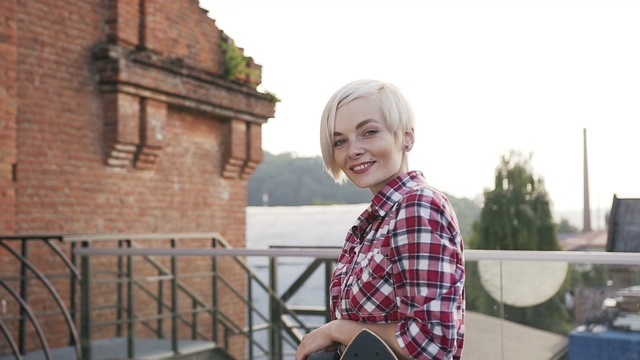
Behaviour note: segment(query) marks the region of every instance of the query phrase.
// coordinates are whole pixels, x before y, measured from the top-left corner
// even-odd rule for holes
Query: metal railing
[[[196,256],[219,257],[251,257],[268,259],[269,290],[277,293],[278,304],[269,303],[272,324],[279,324],[271,329],[268,340],[270,352],[261,354],[270,359],[292,358],[292,354],[304,333],[314,328],[316,323],[306,323],[302,317],[309,315],[323,318],[319,324],[329,319],[327,289],[332,265],[341,251],[337,248],[324,248],[320,249],[303,247],[283,247],[270,249],[232,249],[182,250],[170,251],[162,249],[143,249],[128,253],[124,250],[96,249],[90,251],[78,251],[78,255],[94,256],[117,255],[142,256],[140,255],[191,257]],[[497,262],[505,265],[505,272],[507,263],[520,262],[538,262],[541,269],[548,267],[543,263],[568,263],[575,266],[590,265],[609,265],[623,268],[628,277],[627,285],[640,284],[640,253],[580,252],[554,251],[508,251],[466,250],[466,259],[468,264],[480,262]],[[318,269],[323,262],[327,262],[321,293],[314,293],[311,297],[315,300],[322,297],[324,304],[312,306],[301,306],[288,303],[294,294],[301,291],[303,283],[309,280],[312,273]],[[288,271],[286,275],[288,288],[279,291],[279,268],[285,257],[301,263],[294,272]],[[512,315],[504,311],[507,304],[498,299],[493,311],[487,313],[510,324]],[[505,349],[505,340],[508,334],[503,334],[493,340],[503,354],[500,358],[509,358]],[[549,355],[548,359],[562,359],[568,354],[568,344],[557,347],[556,353]],[[290,321],[280,312],[284,307],[297,316],[295,321]],[[588,285],[604,288],[609,286],[608,282],[601,282]],[[249,327],[255,330],[260,327],[250,320]],[[498,274],[499,280],[510,274]],[[283,344],[289,346],[289,352],[284,349]],[[251,358],[259,358],[257,354],[252,353]],[[307,258],[307,262],[299,262],[303,258]],[[499,291],[509,292],[508,288]],[[620,281],[619,286],[625,284]]]
[[[136,323],[154,330],[159,338],[163,337],[162,328],[164,319],[169,319],[171,326],[171,351],[175,354],[180,354],[178,329],[179,323],[191,325],[192,340],[208,338],[198,330],[199,323],[196,317],[201,314],[210,317],[212,334],[208,339],[215,343],[222,337],[222,348],[228,349],[230,338],[240,336],[248,342],[248,358],[253,360],[255,350],[273,357],[278,350],[254,341],[254,332],[261,329],[268,329],[274,334],[284,331],[294,335],[291,329],[295,327],[309,330],[304,323],[268,285],[256,275],[243,259],[246,254],[239,253],[234,249],[217,233],[208,234],[98,235],[87,237],[86,235],[65,237],[65,241],[81,241],[84,246],[74,249],[74,256],[80,256],[82,279],[82,312],[88,320],[82,322],[84,327],[81,332],[83,341],[82,352],[89,360],[91,356],[91,329],[104,326],[127,324],[127,356],[132,359],[135,355]],[[91,274],[92,269],[91,258],[99,256],[115,257],[120,267],[126,263],[126,269],[119,269],[117,279],[104,280],[103,283],[118,283],[118,294],[127,293],[126,304],[127,314],[123,317],[119,315],[117,322],[91,323],[92,285],[96,281]],[[179,271],[178,258],[189,254],[201,258],[211,259],[211,271],[202,271],[195,273],[186,273]],[[246,307],[247,324],[238,321],[220,310],[222,288],[235,299],[226,301]],[[218,260],[222,256],[227,257],[239,268],[246,280],[246,288],[238,288],[234,282],[223,275],[223,271],[219,269]],[[158,310],[156,315],[149,315],[142,318],[136,314],[135,289],[141,289],[156,305]],[[251,299],[255,286],[267,293],[273,307],[279,309],[278,316],[261,312],[253,306]],[[210,299],[204,299],[180,279],[191,279],[198,278],[212,281]],[[135,258],[142,258],[158,272],[155,276],[135,276],[134,263]],[[191,240],[204,238],[211,239],[211,246],[207,248],[177,248],[178,239]],[[164,239],[168,237],[172,239],[170,248],[148,248],[137,246],[136,241]],[[116,239],[121,242],[126,239],[128,246],[111,247],[103,248],[89,247],[90,242]],[[184,294],[194,306],[188,310],[181,310],[178,305],[178,298]],[[168,303],[163,300],[163,282],[170,282],[168,293],[171,298]],[[163,266],[158,259],[170,258],[170,267]],[[295,321],[288,326],[281,320],[284,316]],[[145,284],[156,282],[155,294]],[[263,322],[254,326],[254,317],[258,317]],[[293,347],[296,340],[282,339]],[[209,256],[204,254],[214,249],[216,255]],[[118,305],[123,302],[122,296],[118,295]],[[219,328],[224,329],[221,337],[218,333]],[[169,309],[169,314],[163,314],[163,309]],[[127,287],[126,291],[121,290],[125,283]],[[194,316],[189,320],[183,316]],[[150,323],[156,321],[155,327]]]
[[[51,296],[63,317],[69,332],[69,342],[75,349],[78,358],[82,358],[78,333],[75,326],[77,311],[74,293],[70,294],[69,306],[63,299],[63,295],[51,283],[52,278],[60,277],[60,275],[47,275],[39,269],[34,258],[30,256],[33,246],[43,245],[56,255],[56,257],[69,272],[63,276],[69,278],[71,290],[75,288],[80,276],[72,260],[62,251],[58,245],[62,240],[62,235],[16,235],[14,236],[0,236],[0,249],[4,249],[9,256],[2,261],[5,265],[0,277],[0,284],[10,297],[19,304],[19,311],[11,316],[4,316],[0,320],[0,329],[9,346],[12,353],[18,358],[27,351],[27,330],[29,323],[33,327],[46,359],[51,359],[50,348],[41,322],[42,318],[48,316],[49,312],[36,310],[28,303],[31,297],[32,279],[37,279]],[[18,324],[16,332],[11,332],[7,323],[15,320]],[[18,273],[9,271],[13,260],[17,260]],[[3,315],[6,311],[7,301],[2,298]]]
[[[169,338],[171,353],[181,355],[180,342],[185,338],[184,326],[190,329],[190,340],[202,339],[227,350],[233,337],[243,337],[247,343],[247,356],[251,359],[261,356],[280,359],[282,343],[295,347],[302,336],[300,332],[311,330],[293,309],[274,290],[274,286],[258,276],[243,258],[252,255],[251,251],[234,249],[217,233],[182,233],[178,234],[102,234],[80,235],[22,235],[0,236],[0,245],[18,264],[19,271],[8,271],[16,266],[7,266],[0,274],[0,285],[21,310],[0,316],[0,334],[6,341],[7,347],[0,346],[0,359],[9,354],[18,359],[30,352],[37,351],[46,359],[53,359],[52,350],[60,346],[59,340],[53,347],[48,338],[53,337],[41,323],[52,314],[30,303],[34,278],[43,283],[64,319],[69,335],[64,345],[70,346],[76,359],[92,359],[94,333],[101,328],[113,328],[113,337],[126,337],[126,357],[135,358],[137,333],[152,333],[158,339]],[[210,260],[210,270],[191,274],[179,271],[178,258],[189,254],[200,257],[209,250],[217,250],[216,255],[205,257]],[[238,287],[238,282],[226,278],[218,264],[220,257],[229,258],[240,270],[247,286]],[[224,293],[235,298],[224,300],[246,308],[246,322],[235,318],[221,310],[219,294]],[[36,265],[44,254],[40,249],[36,260],[28,250],[36,244],[45,244],[60,262],[54,270],[50,261],[39,269]],[[197,278],[210,282],[211,294],[203,297],[185,282]],[[267,294],[272,312],[255,308],[251,299],[257,290]],[[208,248],[179,248],[180,240],[210,240]],[[140,315],[139,309],[142,299],[156,309],[154,314]],[[263,343],[254,341],[255,332],[266,331],[273,342]],[[171,245],[164,248],[145,248],[144,241],[165,241]],[[105,294],[95,295],[96,289],[113,289],[111,304],[104,300]],[[33,328],[39,343],[27,345],[29,337],[26,331],[29,326]],[[61,289],[51,284],[51,278],[67,279],[68,285]],[[107,267],[91,259],[101,255],[108,255]],[[189,309],[180,308],[178,300],[192,304]],[[209,324],[203,327],[201,317],[206,317]],[[110,318],[99,314],[110,312]],[[7,301],[2,298],[4,310]]]
[[[0,274],[0,284],[5,291],[20,306],[20,311],[0,317],[0,335],[6,339],[7,351],[18,359],[29,350],[24,339],[28,323],[32,325],[45,359],[52,358],[46,332],[41,323],[50,314],[31,305],[31,288],[37,279],[55,301],[59,312],[66,323],[69,335],[68,343],[74,350],[77,359],[91,359],[93,334],[100,328],[113,327],[115,336],[127,336],[127,356],[133,358],[136,354],[136,338],[141,333],[150,334],[157,338],[168,338],[171,352],[176,356],[181,354],[180,344],[185,338],[206,340],[228,350],[235,338],[244,339],[246,357],[250,359],[282,359],[291,355],[286,352],[297,347],[303,334],[329,319],[328,283],[334,264],[340,253],[338,248],[281,247],[266,249],[234,249],[217,233],[194,234],[120,234],[112,235],[0,236],[0,245],[19,267],[13,273],[3,270]],[[489,260],[502,262],[511,261],[566,262],[572,264],[598,264],[627,267],[633,274],[632,281],[638,280],[639,253],[540,251],[507,251],[465,250],[467,263]],[[57,256],[61,269],[66,269],[66,275],[44,273],[29,252],[36,239]],[[324,265],[321,294],[313,294],[314,299],[320,299],[317,305],[295,304],[291,301]],[[280,268],[285,260],[303,260],[294,272],[286,273],[286,288],[280,289],[282,274]],[[211,243],[205,248],[181,248],[180,241],[187,239],[205,239]],[[193,259],[206,259],[211,263],[208,271],[188,272]],[[226,294],[225,302],[244,308],[243,316],[223,311],[222,294]],[[114,288],[113,303],[99,301],[95,291]],[[170,243],[167,247],[144,247],[138,243],[163,239]],[[258,272],[248,259],[266,260],[267,274]],[[205,296],[194,287],[197,281],[209,283],[210,293]],[[155,309],[153,314],[138,312],[142,300],[147,301],[146,307]],[[52,279],[64,280],[68,285],[62,289],[55,288]],[[256,306],[256,299],[266,299],[266,309]],[[101,311],[114,315],[108,319],[100,315]],[[189,301],[190,309],[179,306]],[[238,271],[224,274],[234,266]],[[319,321],[308,321],[308,317],[316,317]],[[115,264],[112,268],[99,266]]]
[[[298,306],[292,306],[286,303],[321,265],[325,265],[326,282],[339,251],[335,248],[303,248],[272,250],[246,249],[236,249],[226,246],[221,248],[143,248],[139,247],[111,248],[90,248],[86,247],[76,248],[74,254],[88,263],[90,258],[115,257],[119,259],[130,259],[139,257],[149,259],[168,257],[174,265],[178,257],[215,258],[230,258],[235,264],[239,265],[247,278],[246,296],[242,289],[237,289],[226,279],[217,273],[198,273],[197,276],[213,276],[230,288],[238,301],[246,307],[247,324],[238,324],[228,317],[224,317],[224,324],[234,330],[230,335],[241,335],[248,340],[247,353],[249,359],[264,357],[272,359],[282,359],[284,354],[282,349],[284,345],[295,348],[300,343],[302,335],[313,329],[300,316],[318,316],[329,319],[328,307],[305,308]],[[314,259],[307,269],[301,273],[290,287],[280,294],[276,291],[277,287],[276,273],[278,268],[277,260],[281,257],[308,257]],[[270,269],[268,282],[261,278],[243,258],[248,257],[270,257]],[[268,310],[256,308],[252,301],[257,290],[264,292],[269,301]],[[178,280],[181,275],[176,271],[177,266],[173,265],[170,272],[164,271],[157,276],[165,280]],[[255,341],[255,333],[259,331],[267,331],[269,340],[266,344]],[[131,277],[123,280],[128,283],[140,283],[144,280],[156,280],[148,278]],[[85,294],[83,303],[90,304],[90,294]],[[91,334],[83,332],[82,339],[91,340]],[[177,316],[181,313],[174,307],[171,312]],[[210,309],[212,315],[224,315],[214,312],[215,306]],[[86,324],[90,327],[102,326],[105,324]],[[83,288],[90,289],[92,284],[86,283]],[[143,320],[153,320],[155,317],[147,317]],[[135,333],[134,329],[130,329],[129,334]],[[83,349],[87,355],[90,349]],[[191,276],[194,274],[184,274],[181,276]],[[134,308],[133,303],[128,308]],[[90,308],[84,311],[90,313]],[[86,263],[87,268],[92,267]],[[85,278],[91,279],[91,275]]]

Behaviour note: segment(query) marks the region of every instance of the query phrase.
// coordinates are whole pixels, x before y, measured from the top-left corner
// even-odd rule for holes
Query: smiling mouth
[[[357,165],[352,167],[351,169],[354,171],[361,171],[373,165],[373,162],[368,162],[366,163]]]

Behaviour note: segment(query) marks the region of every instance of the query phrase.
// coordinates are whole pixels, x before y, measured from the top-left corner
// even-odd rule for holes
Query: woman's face
[[[386,183],[400,174],[406,172],[407,166],[405,162],[401,143],[395,140],[394,136],[385,124],[384,117],[377,99],[373,98],[360,98],[340,107],[336,113],[333,141],[334,159],[340,168],[355,185],[362,188],[368,187],[374,195],[383,188]]]

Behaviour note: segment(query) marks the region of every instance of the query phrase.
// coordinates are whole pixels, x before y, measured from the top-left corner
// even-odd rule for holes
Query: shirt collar
[[[414,170],[400,175],[388,182],[373,198],[369,209],[371,213],[375,213],[375,216],[384,217],[393,207],[397,202],[401,200],[406,193],[417,187],[422,187],[427,185],[426,179],[421,171]]]
[[[352,227],[352,232],[356,238],[361,240],[365,237],[373,223],[378,219],[384,218],[385,216],[402,197],[411,190],[419,187],[426,186],[427,183],[422,171],[411,171],[398,176],[387,183],[374,197],[370,205],[363,212],[359,217],[358,224]]]

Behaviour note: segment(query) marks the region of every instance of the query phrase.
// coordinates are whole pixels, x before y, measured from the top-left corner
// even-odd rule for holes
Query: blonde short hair
[[[384,122],[397,141],[401,141],[405,131],[413,130],[415,126],[415,119],[412,107],[399,88],[392,84],[374,80],[363,79],[350,82],[343,86],[334,93],[325,106],[321,117],[320,138],[321,149],[325,169],[337,184],[342,184],[346,182],[346,176],[335,162],[333,147],[333,137],[337,110],[342,106],[360,98],[378,98],[382,112],[385,117]]]

